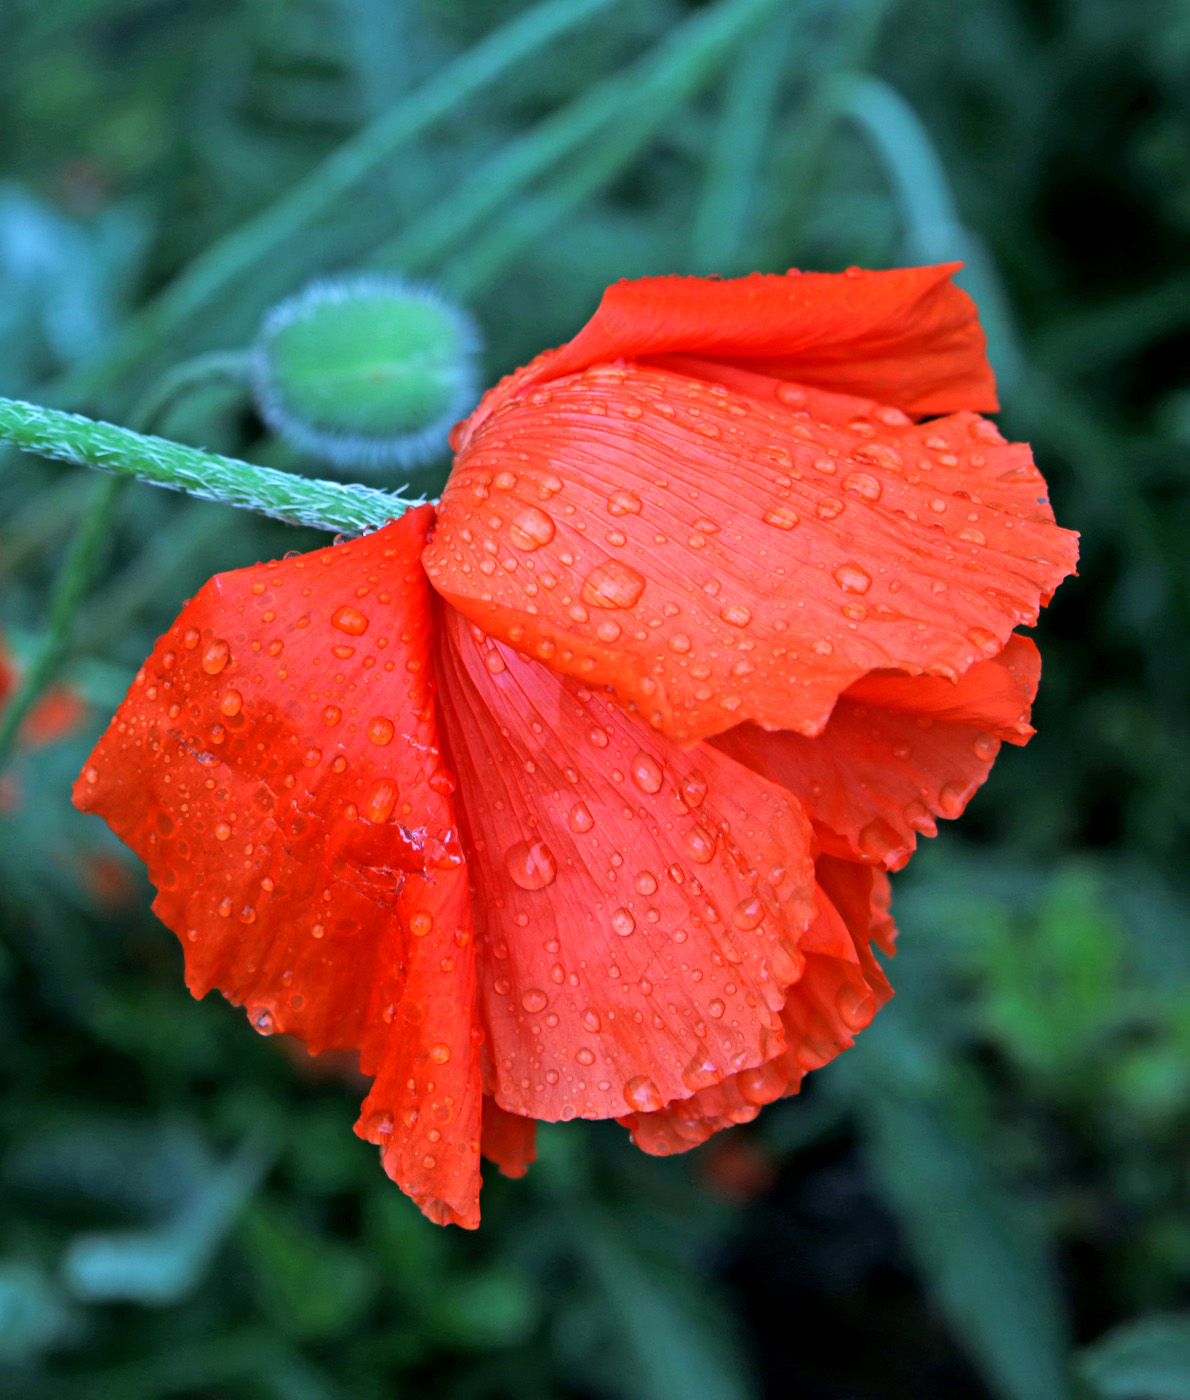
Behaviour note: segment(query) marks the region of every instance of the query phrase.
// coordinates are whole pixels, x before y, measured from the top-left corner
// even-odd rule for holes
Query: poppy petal
[[[618,1121],[630,1130],[635,1145],[654,1155],[668,1155],[695,1147],[720,1130],[754,1119],[762,1105],[797,1092],[807,1071],[820,1067],[854,1042],[854,1038],[891,995],[891,988],[870,950],[870,942],[878,938],[891,945],[887,912],[887,876],[868,867],[823,856],[816,863],[818,910],[812,940],[824,946],[835,941],[841,930],[849,945],[849,956],[833,957],[821,951],[807,954],[802,977],[792,986],[781,1016],[788,1044],[782,1052],[764,1064],[747,1069],[653,1113],[624,1115]]]
[[[788,732],[766,732],[753,725],[742,725],[710,741],[716,748],[786,787],[803,801],[816,825],[823,849],[846,859],[876,862],[895,870],[903,867],[916,845],[917,833],[936,835],[936,817],[956,818],[988,775],[1003,738],[1020,745],[1033,733],[1027,718],[1041,668],[1034,644],[1014,635],[1002,656],[973,666],[956,684],[933,677],[871,676],[856,684],[841,697],[824,731],[814,739]]]
[[[473,887],[480,974],[480,1003],[490,1067],[485,1089],[508,1111],[548,1120],[617,1116],[628,1107],[653,1108],[772,1056],[782,1045],[777,1011],[802,963],[797,947],[813,916],[810,829],[800,805],[781,789],[710,749],[676,750],[614,704],[491,640],[445,607],[436,656],[446,747],[459,778],[458,811]]]
[[[1040,605],[1075,564],[1075,535],[1055,527],[1027,447],[1003,443],[993,424],[967,413],[915,427],[900,413],[892,423],[870,414],[845,426],[668,371],[608,366],[512,398],[482,426],[456,460],[424,560],[434,587],[484,631],[586,684],[606,686],[669,738],[687,745],[749,719],[764,728],[819,733],[841,692],[869,671],[889,669],[954,678],[1003,648],[1014,627],[1035,622]]]
[[[483,1101],[482,1130],[482,1155],[495,1164],[503,1175],[512,1178],[521,1178],[536,1159],[536,1123],[534,1119],[507,1112],[499,1106],[493,1098],[485,1097]]]
[[[700,356],[825,389],[868,397],[919,416],[960,410],[995,411],[999,404],[974,301],[951,280],[960,263],[882,271],[851,270],[844,274],[794,273],[721,280],[670,276],[623,281],[608,287],[594,316],[576,336],[526,378],[526,385],[559,378],[596,364],[681,353]]]
[[[418,559],[433,512],[424,507],[364,539],[216,577],[206,585],[157,644],[75,786],[76,805],[99,814],[145,862],[158,893],[153,908],[182,941],[188,985],[197,997],[216,987],[247,1011],[259,1032],[292,1032],[313,1051],[362,1048],[365,1072],[382,1076],[364,1107],[375,1128],[406,1105],[397,1089],[382,1103],[385,1079],[404,1085],[419,1034],[452,1044],[452,1073],[474,1081],[473,1104],[457,1089],[455,1135],[471,1143],[477,1185],[479,1124],[478,1049],[455,1050],[452,1038],[474,1008],[473,947],[460,960],[458,1001],[453,992],[447,1028],[426,987],[426,940],[417,938],[416,910],[440,900],[450,932],[465,924],[467,889],[449,794],[441,777],[429,655],[430,594]],[[452,1199],[448,1181],[437,1188],[425,1166],[397,1178],[417,1197]],[[474,1203],[458,1198],[460,1214],[475,1213]]]

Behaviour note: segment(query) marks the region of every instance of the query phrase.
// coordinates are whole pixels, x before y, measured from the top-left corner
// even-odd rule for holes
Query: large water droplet
[[[645,794],[655,794],[661,789],[664,777],[663,769],[657,760],[647,753],[638,752],[631,762],[630,770],[633,783]]]
[[[707,864],[714,859],[716,847],[716,839],[701,826],[697,826],[686,833],[684,840],[687,852],[691,860],[698,864]]]
[[[581,1019],[583,1026],[591,1033],[598,1033],[602,1028],[602,1023],[600,1015],[593,1009],[589,1008],[583,1012]]]
[[[224,639],[214,638],[207,646],[202,655],[201,664],[203,671],[210,675],[215,675],[223,671],[230,658],[230,646]]]
[[[522,994],[521,1003],[525,1010],[531,1013],[538,1013],[544,1010],[549,1004],[549,998],[543,990],[536,988],[529,988]]]
[[[749,609],[741,605],[728,605],[721,610],[720,616],[722,620],[730,625],[742,628],[748,626],[751,620],[751,613]]]
[[[608,512],[614,516],[621,516],[640,513],[642,509],[641,499],[633,493],[622,490],[615,490],[609,496],[607,506]]]
[[[612,914],[610,918],[611,927],[616,934],[622,937],[628,937],[636,928],[635,920],[627,908],[617,908]]]
[[[943,814],[951,819],[961,814],[966,802],[969,784],[954,781],[944,784],[939,793],[938,804]]]
[[[680,784],[681,795],[689,808],[697,808],[705,799],[708,789],[708,784],[704,775],[699,770],[694,770],[683,779]]]
[[[664,1106],[664,1102],[656,1085],[652,1079],[645,1076],[636,1076],[625,1083],[623,1092],[625,1101],[633,1111],[645,1113],[656,1112]]]
[[[842,1020],[849,1030],[856,1031],[863,1029],[870,1021],[876,1009],[874,996],[866,986],[854,986],[848,983],[839,990],[836,999],[836,1007]]]
[[[555,523],[550,515],[536,507],[528,506],[517,515],[510,526],[509,537],[512,544],[519,549],[526,551],[535,550],[549,543],[555,536]]]
[[[242,695],[238,690],[230,689],[221,697],[220,708],[223,714],[229,718],[239,714],[242,708]]]
[[[522,889],[532,891],[543,889],[554,882],[557,872],[556,860],[550,848],[543,842],[520,841],[509,848],[505,855],[504,861],[506,872],[515,884]]]
[[[755,1106],[762,1106],[773,1101],[781,1096],[788,1082],[788,1076],[778,1061],[774,1060],[739,1073],[736,1079],[736,1084],[742,1097],[746,1103]]]
[[[800,523],[800,518],[795,511],[787,507],[781,506],[769,509],[763,517],[764,523],[784,531],[790,531]]]
[[[853,563],[846,563],[835,569],[834,574],[835,580],[843,591],[858,594],[865,594],[871,586],[872,580],[870,575],[858,565]]]
[[[755,929],[763,922],[765,915],[765,909],[760,899],[755,895],[739,902],[735,907],[732,914],[732,921],[735,927],[743,931],[750,931]]]
[[[392,721],[384,716],[375,716],[370,720],[368,728],[368,736],[371,742],[378,746],[385,746],[389,744],[394,736],[395,729]]]
[[[386,777],[375,782],[369,792],[364,804],[363,813],[367,820],[375,824],[382,824],[387,822],[396,803],[397,791],[396,783]]]
[[[367,629],[369,625],[369,619],[353,606],[346,605],[341,607],[332,615],[331,622],[333,627],[349,635],[356,636],[362,635]]]
[[[262,1035],[272,1035],[276,1030],[276,1024],[272,1012],[266,1007],[254,1007],[249,1012],[250,1024]]]
[[[909,855],[909,850],[899,834],[883,819],[878,818],[867,824],[860,832],[858,842],[861,852],[879,862],[895,868]]]
[[[639,599],[644,590],[646,582],[644,577],[629,567],[615,560],[608,560],[591,571],[582,587],[581,598],[587,605],[607,609],[624,609],[632,607]]]
[[[571,830],[577,833],[582,834],[590,831],[595,825],[593,817],[585,802],[578,802],[571,809],[567,817],[567,823]]]
[[[872,475],[865,473],[852,473],[845,478],[843,484],[844,490],[866,501],[873,502],[879,500],[882,494],[882,487],[880,482]]]
[[[575,1058],[578,1063],[585,1066],[591,1066],[595,1061],[595,1054],[588,1047],[582,1047],[575,1052]]]

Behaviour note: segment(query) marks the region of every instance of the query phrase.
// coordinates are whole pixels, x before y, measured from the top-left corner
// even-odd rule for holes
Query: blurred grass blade
[[[988,355],[1003,388],[1011,388],[1020,380],[1023,358],[1011,310],[996,271],[981,242],[962,224],[946,173],[926,128],[914,110],[894,88],[876,77],[841,74],[831,85],[831,101],[837,113],[855,123],[886,173],[905,232],[905,256],[910,262],[933,263],[959,259],[966,265],[956,279],[975,298],[988,339]]]
[[[662,117],[684,100],[726,58],[730,45],[773,10],[777,0],[720,0],[719,4],[690,18],[643,60],[596,85],[560,111],[542,121],[527,134],[508,143],[474,173],[455,194],[444,199],[397,238],[377,251],[372,260],[376,265],[413,273],[422,272],[442,259],[546,170],[631,113],[634,124],[656,102]],[[615,173],[605,155],[591,190]],[[639,147],[629,138],[619,159],[627,162]]]
[[[1080,1354],[1079,1373],[1100,1400],[1190,1400],[1190,1313],[1146,1316],[1115,1329]]]
[[[245,1141],[233,1158],[194,1195],[172,1222],[158,1229],[80,1235],[71,1242],[63,1261],[62,1274],[73,1295],[84,1301],[129,1301],[151,1306],[172,1305],[195,1290],[245,1204],[252,1198],[275,1156],[260,1133]]]
[[[861,1097],[866,1153],[884,1198],[896,1213],[926,1283],[995,1395],[1004,1400],[1062,1400],[1070,1395],[1066,1363],[1067,1347],[1056,1289],[1038,1240],[1026,1227],[1015,1206],[972,1149],[952,1130],[942,1105],[947,1086],[908,1072],[900,1084],[892,1072],[873,1079],[861,1072],[875,1063],[905,1067],[931,1059],[888,1011],[885,1019],[868,1038],[866,1067],[851,1065],[852,1084]],[[906,1082],[919,1091],[911,1098]]]
[[[613,1313],[621,1345],[617,1350],[616,1366],[631,1366],[639,1378],[635,1386],[630,1372],[623,1380],[623,1394],[642,1400],[748,1400],[752,1392],[732,1354],[730,1338],[708,1327],[707,1319],[685,1310],[676,1280],[656,1278],[620,1232],[611,1217],[590,1212],[575,1228],[580,1251]]]
[[[163,342],[230,285],[270,257],[348,193],[361,180],[392,158],[402,147],[501,76],[514,65],[610,5],[615,0],[547,0],[508,23],[441,70],[431,81],[340,147],[279,200],[205,251],[153,302],[127,323],[117,343],[105,354],[65,377],[57,387],[60,400],[71,403],[97,402],[155,346]]]
[[[705,182],[692,236],[691,270],[696,273],[718,272],[725,275],[742,270],[747,259],[749,219],[755,217],[762,164],[769,141],[771,122],[795,29],[804,22],[804,5],[790,3],[778,12],[772,24],[748,40],[740,49],[726,81],[721,111],[708,161]]]

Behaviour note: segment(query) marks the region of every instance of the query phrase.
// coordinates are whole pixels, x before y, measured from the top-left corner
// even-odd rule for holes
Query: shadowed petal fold
[[[627,1108],[652,1108],[773,1056],[783,1043],[778,1012],[802,963],[798,947],[814,913],[810,827],[799,803],[779,788],[710,749],[675,750],[614,704],[480,634],[449,608],[444,609],[436,653],[447,747],[459,780],[459,817],[473,883],[489,1093],[508,1111],[548,1120],[617,1116]]]
[[[623,1115],[618,1121],[630,1130],[634,1144],[653,1155],[667,1155],[697,1146],[722,1129],[753,1120],[763,1105],[797,1092],[806,1073],[822,1066],[848,1046],[893,993],[869,946],[874,941],[890,953],[895,933],[888,915],[888,881],[882,871],[821,855],[816,862],[817,916],[803,948],[817,948],[804,954],[804,968],[790,989],[780,1016],[787,1041],[783,1050],[768,1061],[738,1073],[654,1112]]]
[[[436,1217],[477,1221],[479,1105],[478,1052],[471,1040],[475,982],[465,873],[447,786],[442,778],[429,658],[430,595],[418,559],[432,514],[426,507],[361,540],[216,577],[206,585],[157,644],[75,786],[76,805],[99,814],[145,861],[158,892],[153,909],[183,942],[188,986],[198,997],[217,986],[262,1032],[287,1031],[316,1051],[332,1048],[361,1049],[365,1072],[379,1076],[365,1107],[365,1135],[388,1144],[384,1160],[402,1186]],[[412,1064],[449,1045],[453,1130],[470,1154],[473,1182],[452,1154],[421,1150],[416,1161],[390,1141],[405,1132]],[[440,908],[444,936],[456,959],[454,976],[430,969],[420,911]],[[419,1142],[434,1096],[427,1092]],[[456,948],[457,928],[467,929],[466,943]]]

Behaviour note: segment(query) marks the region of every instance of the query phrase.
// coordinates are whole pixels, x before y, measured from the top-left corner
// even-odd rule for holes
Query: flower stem
[[[0,441],[52,458],[192,494],[202,498],[255,511],[292,524],[354,535],[402,514],[417,501],[362,486],[305,478],[199,450],[117,426],[15,400],[0,398]]]

